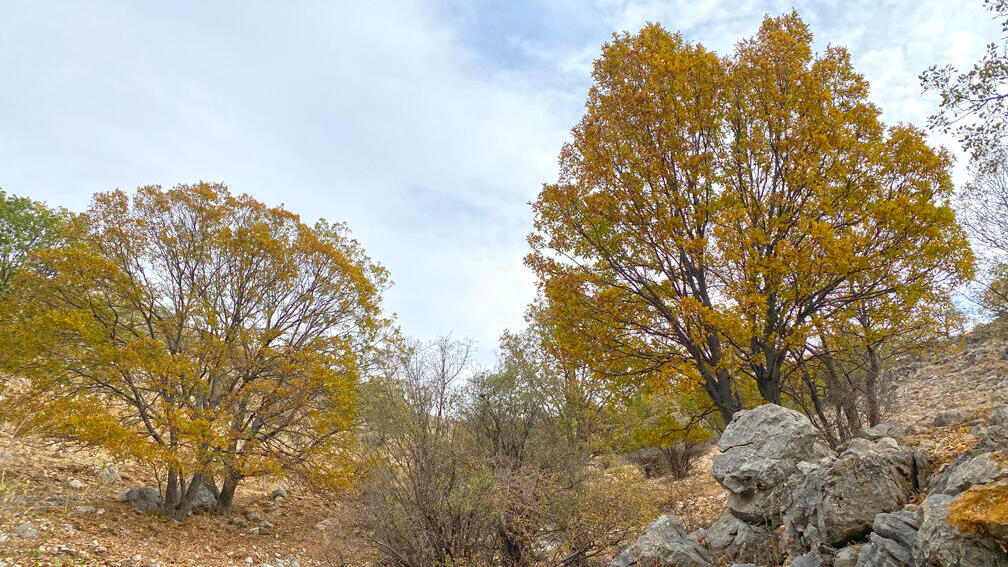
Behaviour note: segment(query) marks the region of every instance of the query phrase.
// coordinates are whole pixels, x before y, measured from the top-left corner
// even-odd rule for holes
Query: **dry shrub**
[[[556,505],[552,511],[557,531],[557,544],[552,555],[556,556],[553,562],[561,561],[566,565],[578,565],[587,563],[590,558],[606,553],[613,553],[631,541],[659,513],[657,505],[661,488],[647,481],[635,466],[621,466],[593,473],[578,485],[561,493]]]
[[[705,442],[679,441],[667,447],[648,447],[632,452],[627,455],[628,460],[638,466],[646,478],[655,478],[671,474],[676,478],[685,478],[692,473],[698,460],[706,453],[708,446]]]

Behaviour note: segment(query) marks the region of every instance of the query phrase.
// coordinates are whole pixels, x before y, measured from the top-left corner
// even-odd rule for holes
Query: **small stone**
[[[98,475],[99,481],[103,484],[113,484],[121,481],[121,477],[115,465],[111,464],[107,464],[99,471]]]
[[[82,514],[92,514],[96,512],[96,508],[94,506],[86,505],[79,505],[75,507],[75,512]]]
[[[85,486],[83,482],[75,478],[69,480],[68,484],[70,488],[76,490],[82,490]]]
[[[966,410],[954,410],[940,413],[936,415],[933,422],[935,426],[946,426],[961,423],[970,417],[971,413]]]
[[[287,496],[287,492],[286,488],[282,487],[278,487],[277,489],[273,490],[269,497],[275,499],[279,498],[283,498]]]
[[[30,522],[24,522],[15,529],[15,534],[22,539],[33,539],[38,537],[38,530],[34,524]]]
[[[251,522],[256,523],[261,521],[262,519],[261,515],[255,512],[251,512],[247,514],[247,518],[249,522]]]
[[[253,565],[254,561],[253,561],[252,557],[248,556],[244,559],[244,563],[247,565]]]

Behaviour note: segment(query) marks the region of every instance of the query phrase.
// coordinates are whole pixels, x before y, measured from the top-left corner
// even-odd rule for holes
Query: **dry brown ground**
[[[121,469],[122,481],[104,486],[98,482],[98,472],[105,462],[98,454],[62,451],[51,447],[26,445],[13,442],[8,432],[0,432],[0,453],[9,453],[0,463],[0,561],[23,565],[104,565],[117,562],[123,565],[208,566],[278,564],[277,559],[302,565],[343,565],[338,556],[340,545],[326,545],[338,533],[342,544],[354,538],[347,505],[324,496],[293,487],[279,505],[274,505],[268,495],[273,486],[251,480],[237,492],[233,515],[226,517],[201,513],[180,524],[154,514],[137,513],[128,504],[117,502],[116,497],[129,488],[144,485],[158,486],[151,472],[129,464]],[[229,517],[255,512],[275,526],[273,534],[258,536],[229,523]],[[29,520],[38,528],[39,538],[24,541],[13,533],[18,525]],[[67,504],[47,510],[39,502],[56,493],[67,496]],[[87,504],[105,513],[78,513],[75,507]],[[75,490],[69,486],[70,478],[86,483],[83,489]],[[57,550],[60,546],[87,553],[83,556]]]
[[[352,511],[345,502],[294,488],[275,511],[270,511],[268,492],[274,487],[250,480],[236,495],[236,514],[257,513],[276,526],[273,535],[255,536],[219,517],[203,513],[180,525],[155,515],[135,513],[128,505],[114,501],[117,495],[131,487],[157,484],[151,472],[135,466],[124,465],[122,482],[109,486],[99,486],[97,473],[105,461],[98,453],[64,452],[52,447],[19,444],[0,428],[0,562],[22,565],[87,565],[238,566],[270,564],[338,566],[371,564],[372,555],[362,534],[355,530]],[[1008,401],[1008,345],[996,341],[980,345],[960,346],[948,353],[935,355],[898,383],[894,418],[910,426],[912,433],[903,443],[911,446],[930,441],[933,462],[939,469],[976,443],[969,422],[935,428],[932,417],[942,411],[966,409],[981,418],[989,408]],[[706,455],[688,479],[655,479],[661,510],[679,515],[688,531],[709,525],[723,510],[727,492],[710,476],[710,460],[716,450]],[[70,499],[65,506],[45,511],[32,505],[52,494],[64,494]],[[25,520],[33,521],[41,533],[36,540],[22,540],[12,533]],[[106,511],[101,515],[75,513],[75,507],[84,503]],[[83,557],[52,553],[59,544],[88,554]],[[75,477],[87,485],[81,490],[70,489],[68,482]]]

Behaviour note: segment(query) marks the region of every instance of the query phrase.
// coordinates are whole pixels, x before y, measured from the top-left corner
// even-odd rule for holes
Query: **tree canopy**
[[[166,511],[184,519],[196,493],[204,484],[219,492],[218,506],[226,509],[239,479],[249,475],[298,471],[315,481],[335,483],[346,473],[356,406],[355,386],[386,323],[380,312],[381,293],[388,281],[384,268],[371,262],[343,225],[319,221],[313,228],[282,208],[268,207],[247,196],[233,196],[224,185],[203,183],[165,189],[143,186],[132,197],[121,191],[96,194],[89,210],[70,221],[71,244],[38,253],[39,268],[27,271],[17,299],[8,306],[16,312],[0,347],[3,370],[29,383],[6,400],[3,410],[24,420],[29,429],[77,442],[101,446],[119,455],[157,464],[167,475]]]
[[[534,205],[535,229],[527,262],[538,275],[546,301],[571,340],[595,346],[588,358],[613,375],[661,373],[682,388],[703,387],[726,420],[747,401],[743,378],[751,378],[764,400],[781,403],[785,367],[796,347],[809,341],[817,323],[842,319],[852,305],[895,293],[920,294],[938,274],[968,275],[973,261],[964,235],[949,205],[951,155],[928,146],[923,132],[911,126],[886,127],[868,98],[868,83],[853,68],[847,51],[834,45],[815,55],[809,28],[794,12],[765,20],[755,37],[740,42],[731,56],[721,57],[652,23],[638,33],[613,36],[596,62],[585,114],[561,152],[559,182],[545,185]]]

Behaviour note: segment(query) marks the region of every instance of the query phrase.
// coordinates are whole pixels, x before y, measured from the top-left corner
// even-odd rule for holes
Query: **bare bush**
[[[637,466],[646,478],[654,478],[669,475],[679,478],[684,478],[690,475],[693,471],[697,462],[704,454],[709,447],[707,443],[682,440],[667,446],[646,447],[627,454],[628,460]]]

